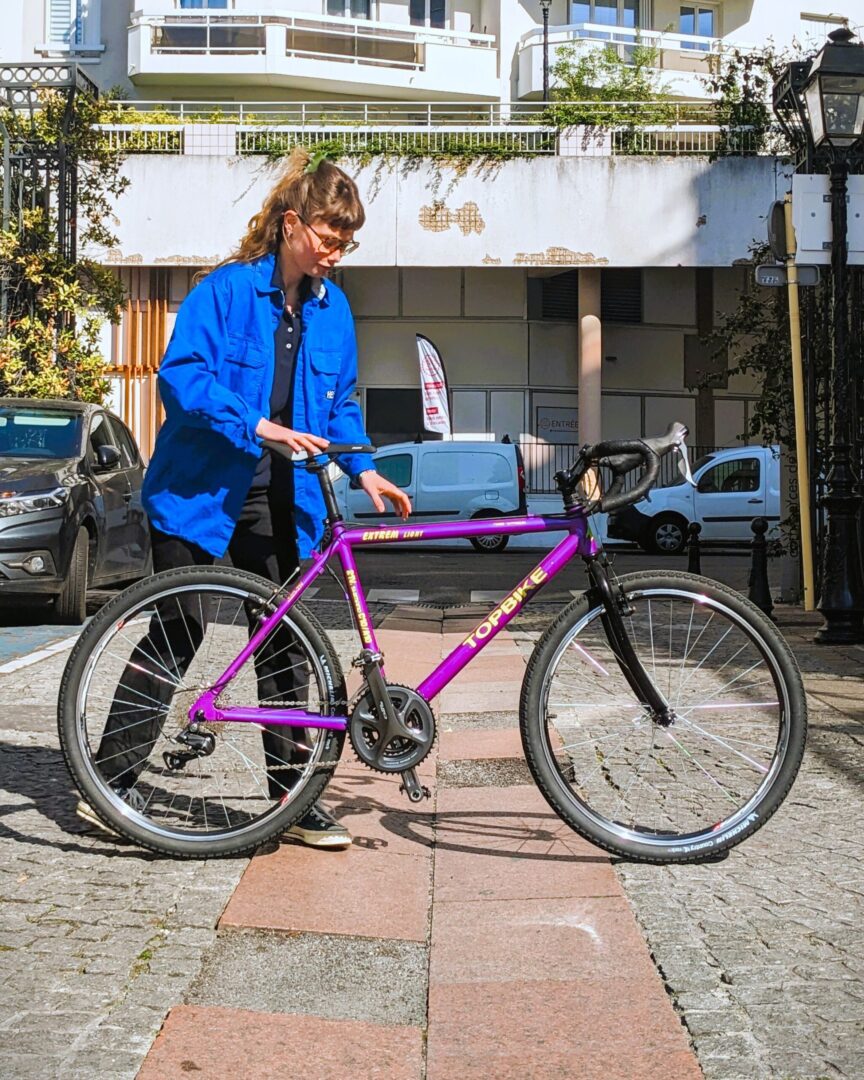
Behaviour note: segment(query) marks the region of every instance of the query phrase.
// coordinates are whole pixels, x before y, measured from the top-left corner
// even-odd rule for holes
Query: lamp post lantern
[[[542,12],[543,26],[543,101],[547,102],[549,98],[549,15],[551,4],[551,0],[539,0]]]
[[[850,378],[848,347],[848,322],[847,182],[850,162],[861,150],[864,127],[864,48],[845,26],[830,34],[828,42],[809,64],[790,64],[774,86],[774,107],[782,126],[794,141],[806,140],[804,163],[809,172],[827,166],[830,175],[832,296],[831,301],[831,360],[827,491],[824,501],[828,519],[823,562],[822,590],[818,606],[826,621],[815,638],[825,645],[863,641],[864,585],[857,522],[861,502],[852,455],[852,382]]]

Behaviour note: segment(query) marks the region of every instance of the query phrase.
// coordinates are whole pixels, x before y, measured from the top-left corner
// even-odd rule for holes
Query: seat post
[[[327,465],[315,461],[306,465],[307,470],[318,474],[319,482],[324,500],[328,524],[343,520],[342,516],[339,511]]]

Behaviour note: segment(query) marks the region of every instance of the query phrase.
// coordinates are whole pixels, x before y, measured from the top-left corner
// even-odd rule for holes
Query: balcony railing
[[[698,60],[721,54],[727,47],[721,39],[680,33],[666,30],[661,31],[588,23],[577,23],[550,27],[549,40],[550,49],[563,44],[586,41],[605,43],[618,47],[623,58],[627,58],[635,47],[642,46],[658,50],[658,67],[669,67],[680,71],[682,56]],[[521,36],[520,49],[542,43],[543,29],[535,28]],[[683,70],[692,70],[688,64]]]
[[[379,151],[442,154],[455,147],[510,151],[525,154],[567,152],[559,147],[557,130],[544,119],[542,103],[430,102],[326,102],[244,103],[195,101],[161,103],[138,101],[123,108],[116,123],[102,125],[111,146],[128,153],[243,155],[286,152],[295,144],[311,145],[335,141],[349,152]],[[662,124],[640,122],[640,110],[656,110],[656,103],[563,102],[584,117],[585,131],[592,131],[592,111],[598,110],[607,132],[608,154],[667,156],[750,153],[764,149],[763,137],[742,128],[724,136],[716,124],[710,102],[666,102],[670,119]],[[767,152],[783,152],[780,139]]]
[[[496,44],[494,35],[354,19],[302,14],[232,14],[213,10],[202,14],[187,12],[165,15],[150,15],[139,12],[132,17],[132,28],[149,28],[151,55],[265,55],[277,48],[284,56],[412,69],[424,68],[426,45],[439,45],[494,50]],[[280,28],[285,32],[276,47],[268,36],[268,28]]]

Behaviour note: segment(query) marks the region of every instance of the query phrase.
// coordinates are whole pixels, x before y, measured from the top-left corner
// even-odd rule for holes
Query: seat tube
[[[348,540],[337,536],[336,547],[343,570],[348,591],[348,597],[354,620],[363,648],[371,650],[376,653],[379,651],[365,597],[360,583],[353,551]]]

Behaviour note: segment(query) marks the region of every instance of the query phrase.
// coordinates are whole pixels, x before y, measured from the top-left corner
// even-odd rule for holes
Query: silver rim
[[[602,607],[593,608],[566,634],[547,669],[541,695],[541,729],[544,754],[564,797],[599,829],[626,841],[680,852],[716,846],[720,839],[748,830],[757,819],[758,806],[784,761],[789,743],[789,696],[777,659],[758,630],[719,600],[683,590],[652,589],[627,592],[635,612],[625,621],[640,660],[677,715],[672,725],[664,728],[653,721],[634,696],[615,661],[600,622]]]
[[[655,540],[658,548],[663,551],[672,552],[679,550],[683,543],[684,534],[679,526],[670,522],[662,525],[657,528],[655,534]]]
[[[502,537],[499,535],[484,535],[473,538],[477,544],[487,550],[494,551],[501,545]]]
[[[215,724],[204,731],[214,736],[215,748],[210,755],[189,761],[181,770],[171,771],[162,754],[186,750],[175,738],[185,727],[187,707],[224,670],[248,638],[243,600],[262,602],[258,595],[227,584],[211,582],[194,585],[168,587],[143,599],[103,632],[89,653],[76,696],[76,735],[86,773],[115,811],[132,823],[161,838],[204,844],[242,837],[298,799],[322,765],[321,758],[334,733],[316,729],[271,729],[285,732],[304,760],[295,763],[296,753],[280,756],[284,741],[267,758],[263,752],[264,726],[256,724]],[[277,680],[286,678],[278,668],[284,648],[283,626],[292,634],[303,657],[306,700],[292,696],[291,707],[324,708],[331,677],[305,635],[288,614],[259,650],[256,657],[269,664]],[[258,684],[251,658],[219,699],[233,705],[258,705]],[[193,658],[181,675],[178,639],[157,629],[171,622],[172,603],[179,615],[178,630],[187,634]],[[194,611],[197,604],[207,628],[198,649],[194,649]],[[107,751],[99,746],[112,708],[116,710],[116,728]],[[156,742],[148,752],[139,730],[148,729],[156,718]],[[141,767],[137,777],[124,766],[132,753]],[[107,778],[102,774],[120,757],[120,772]],[[123,788],[130,777],[132,793],[121,796],[108,780]],[[293,649],[285,671],[300,669]],[[148,684],[140,682],[142,656],[146,658]],[[212,600],[205,619],[203,594]],[[269,695],[269,704],[278,704],[280,695]],[[156,633],[163,647],[153,647]],[[271,780],[280,797],[269,791]],[[153,695],[170,697],[167,704]]]

